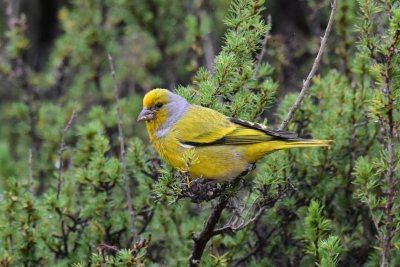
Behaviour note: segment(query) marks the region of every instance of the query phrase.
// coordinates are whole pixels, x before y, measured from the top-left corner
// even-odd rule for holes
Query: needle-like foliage
[[[143,94],[151,88],[164,87],[173,90],[193,103],[212,108],[232,117],[268,124],[269,128],[278,128],[295,102],[314,61],[332,9],[329,1],[292,1],[282,13],[278,1],[246,0],[179,1],[175,0],[91,0],[53,1],[61,3],[55,17],[57,24],[52,43],[45,46],[32,32],[36,25],[31,14],[25,15],[19,9],[41,1],[3,0],[0,18],[0,212],[0,266],[302,266],[400,266],[399,208],[400,202],[399,164],[400,92],[400,6],[397,0],[342,0],[338,2],[331,33],[323,49],[324,54],[302,102],[289,121],[287,129],[300,137],[333,140],[330,149],[295,149],[268,155],[244,176],[231,182],[209,182],[188,176],[187,171],[197,159],[194,153],[188,153],[182,157],[185,167],[176,171],[160,159],[148,143],[143,125],[136,122]],[[120,135],[126,149],[126,176],[120,157]],[[115,67],[115,84],[110,73],[107,53],[112,54]],[[114,107],[116,94],[119,98],[119,115]],[[131,191],[131,204],[125,195]],[[295,25],[304,25],[300,32]],[[132,228],[137,236],[133,241]]]

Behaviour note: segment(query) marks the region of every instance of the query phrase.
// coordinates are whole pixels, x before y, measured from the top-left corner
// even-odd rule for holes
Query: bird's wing
[[[295,135],[287,132],[271,130],[260,124],[237,119],[233,118],[229,118],[213,110],[197,106],[192,106],[185,117],[181,122],[186,130],[182,132],[179,138],[179,142],[184,145],[197,147],[201,146],[220,145],[231,145],[250,144],[276,140],[295,141],[299,140]]]
[[[178,134],[178,139],[181,144],[192,146],[202,146],[224,144],[225,140],[224,138],[234,131],[236,127],[233,123],[229,121],[227,117],[217,111],[199,106],[192,105],[185,114],[179,121],[176,126]]]
[[[295,133],[287,132],[286,131],[274,130],[268,128],[264,125],[257,123],[239,119],[233,118],[229,118],[229,122],[230,121],[235,124],[244,127],[244,128],[257,130],[262,132],[269,136],[274,137],[278,139],[299,139]]]

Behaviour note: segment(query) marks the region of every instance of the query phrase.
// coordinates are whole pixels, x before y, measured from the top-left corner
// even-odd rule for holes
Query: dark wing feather
[[[213,125],[212,129],[205,127],[200,127],[197,129],[202,129],[201,133],[193,131],[186,131],[191,134],[190,138],[184,140],[180,140],[181,144],[199,147],[218,145],[237,145],[252,144],[270,141],[278,141],[280,140],[289,142],[302,140],[294,134],[282,131],[272,130],[263,125],[247,121],[234,118],[226,118],[226,122],[221,125]]]
[[[229,118],[229,122],[230,121],[235,124],[243,126],[249,128],[261,131],[265,133],[270,136],[277,137],[274,139],[291,141],[291,139],[298,140],[302,140],[302,139],[298,137],[295,133],[293,133],[277,130],[268,129],[267,127],[261,124],[235,118]]]

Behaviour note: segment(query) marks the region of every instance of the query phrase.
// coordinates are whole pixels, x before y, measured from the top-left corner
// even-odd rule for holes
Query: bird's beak
[[[146,108],[143,108],[139,115],[138,116],[137,121],[148,121],[153,119],[154,117],[154,112]]]

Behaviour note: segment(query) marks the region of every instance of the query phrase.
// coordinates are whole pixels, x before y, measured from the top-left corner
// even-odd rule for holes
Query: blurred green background
[[[1,0],[0,6],[0,155],[0,266],[186,266],[193,247],[191,234],[200,232],[215,202],[199,201],[183,197],[179,174],[161,161],[149,144],[143,125],[136,122],[143,95],[150,89],[159,87],[177,91],[193,103],[209,106],[231,116],[267,123],[270,128],[277,128],[294,101],[315,58],[331,12],[331,1],[302,0],[238,1],[210,0]],[[321,66],[312,84],[309,94],[289,125],[289,129],[303,137],[335,140],[330,150],[297,150],[275,153],[259,163],[253,177],[246,180],[224,212],[219,227],[241,213],[246,221],[267,199],[274,199],[258,219],[243,230],[215,236],[204,253],[202,266],[400,266],[399,205],[399,103],[400,89],[399,52],[400,6],[398,1],[341,0]],[[120,159],[114,89],[107,56],[108,52],[113,56],[120,93],[123,127],[135,217],[135,227],[144,243],[135,247],[131,240],[128,209]]]

